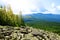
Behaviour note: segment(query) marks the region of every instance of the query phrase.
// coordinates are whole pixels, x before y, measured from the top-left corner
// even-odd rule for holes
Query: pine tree
[[[25,26],[24,19],[23,21],[22,11],[20,11],[19,17],[19,21],[21,26]]]
[[[25,24],[22,16],[22,12],[20,10],[20,14],[18,15],[13,14],[13,12],[10,5],[9,5],[7,9],[6,6],[2,7],[1,6],[0,13],[0,25],[4,25],[13,26],[25,26]]]

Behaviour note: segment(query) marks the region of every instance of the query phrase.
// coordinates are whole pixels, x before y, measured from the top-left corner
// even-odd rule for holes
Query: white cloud
[[[49,8],[47,7],[46,9],[48,10],[42,13],[55,13],[56,9],[55,4],[54,2],[50,4]]]
[[[34,11],[36,13],[38,12],[39,13],[39,12],[43,12],[43,13],[45,12],[45,13],[53,13],[54,14],[56,12],[57,13],[58,10],[60,10],[60,6],[56,5],[56,3],[53,1],[51,2],[47,0],[45,1],[45,0],[2,0],[7,5],[10,4],[14,12],[16,13],[19,13],[20,10],[22,10],[24,14],[33,13],[32,11]],[[43,10],[41,8],[43,8]],[[43,10],[45,10],[44,12]],[[44,9],[44,8],[46,8]],[[46,10],[45,9],[46,9]],[[42,11],[41,10],[42,10]],[[47,10],[47,11],[46,11]]]
[[[54,1],[53,4],[52,2],[50,8],[47,8],[48,11],[43,12],[46,13],[58,14],[60,9],[60,6],[56,5],[55,5]]]
[[[57,9],[60,10],[60,6],[57,6]]]
[[[10,4],[14,12],[17,13],[21,10],[20,9],[24,12],[22,13],[28,14],[26,13],[31,13],[33,9],[34,10],[37,12],[39,12],[40,7],[39,7],[38,3],[39,5],[40,0],[2,0],[6,5]],[[41,6],[41,5],[40,4],[40,6]]]

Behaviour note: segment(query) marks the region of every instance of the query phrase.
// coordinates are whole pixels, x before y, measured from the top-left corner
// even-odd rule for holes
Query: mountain
[[[24,20],[26,21],[27,20],[31,21],[32,20],[43,20],[51,22],[60,22],[60,15],[52,14],[44,14],[40,13],[36,13],[34,14],[29,14],[24,16]],[[30,18],[27,18],[28,17]]]
[[[24,16],[24,20],[26,24],[34,28],[42,29],[45,30],[50,31],[56,33],[60,35],[60,15],[52,14],[44,14],[40,13],[36,13],[34,14],[29,14]]]

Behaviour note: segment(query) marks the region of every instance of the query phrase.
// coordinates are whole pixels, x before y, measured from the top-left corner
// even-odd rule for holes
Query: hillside
[[[31,15],[26,15],[24,16],[24,20],[26,24],[33,27],[34,28],[42,29],[45,30],[50,31],[56,33],[60,35],[60,16],[59,15],[49,14],[29,14]]]
[[[43,20],[53,22],[60,22],[60,15],[56,14],[51,14],[53,13],[48,14],[38,13],[34,13],[32,14],[28,14],[23,17],[25,18],[26,17],[31,17],[29,18],[36,20],[34,19],[39,20]],[[27,19],[28,18],[26,18],[26,19]]]
[[[27,27],[20,26],[22,27],[18,27],[6,26],[0,26],[0,40],[60,40],[60,36],[57,34],[50,32],[39,29],[34,28],[26,26]]]
[[[57,22],[47,21],[47,20],[42,20],[41,18],[43,18],[43,19],[45,18],[45,19],[49,19],[50,20],[49,18],[50,18],[50,16],[49,17],[47,16],[46,18],[44,14],[42,17],[40,14],[32,14],[32,15],[22,16],[22,12],[20,10],[19,15],[15,15],[15,14],[13,14],[13,12],[10,6],[7,8],[5,6],[0,8],[0,24],[1,26],[0,26],[0,40],[60,40],[60,36],[58,34],[60,34],[60,23],[58,21],[59,18],[57,18],[57,20],[54,19],[56,18],[57,16],[56,17],[55,16],[52,18],[53,19],[53,21],[55,20]],[[41,16],[41,17],[40,16]],[[48,18],[47,18],[48,17]],[[54,18],[55,17],[55,18]],[[23,19],[24,18],[24,19]]]

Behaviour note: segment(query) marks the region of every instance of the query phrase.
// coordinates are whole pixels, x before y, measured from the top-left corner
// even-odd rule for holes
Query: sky
[[[55,14],[60,14],[60,0],[0,0],[0,5],[7,5],[5,6],[10,5],[11,5],[12,11],[13,9],[14,14],[18,14],[20,10],[21,11],[22,11],[23,14],[30,14],[35,13],[39,13],[50,14],[48,13]]]

